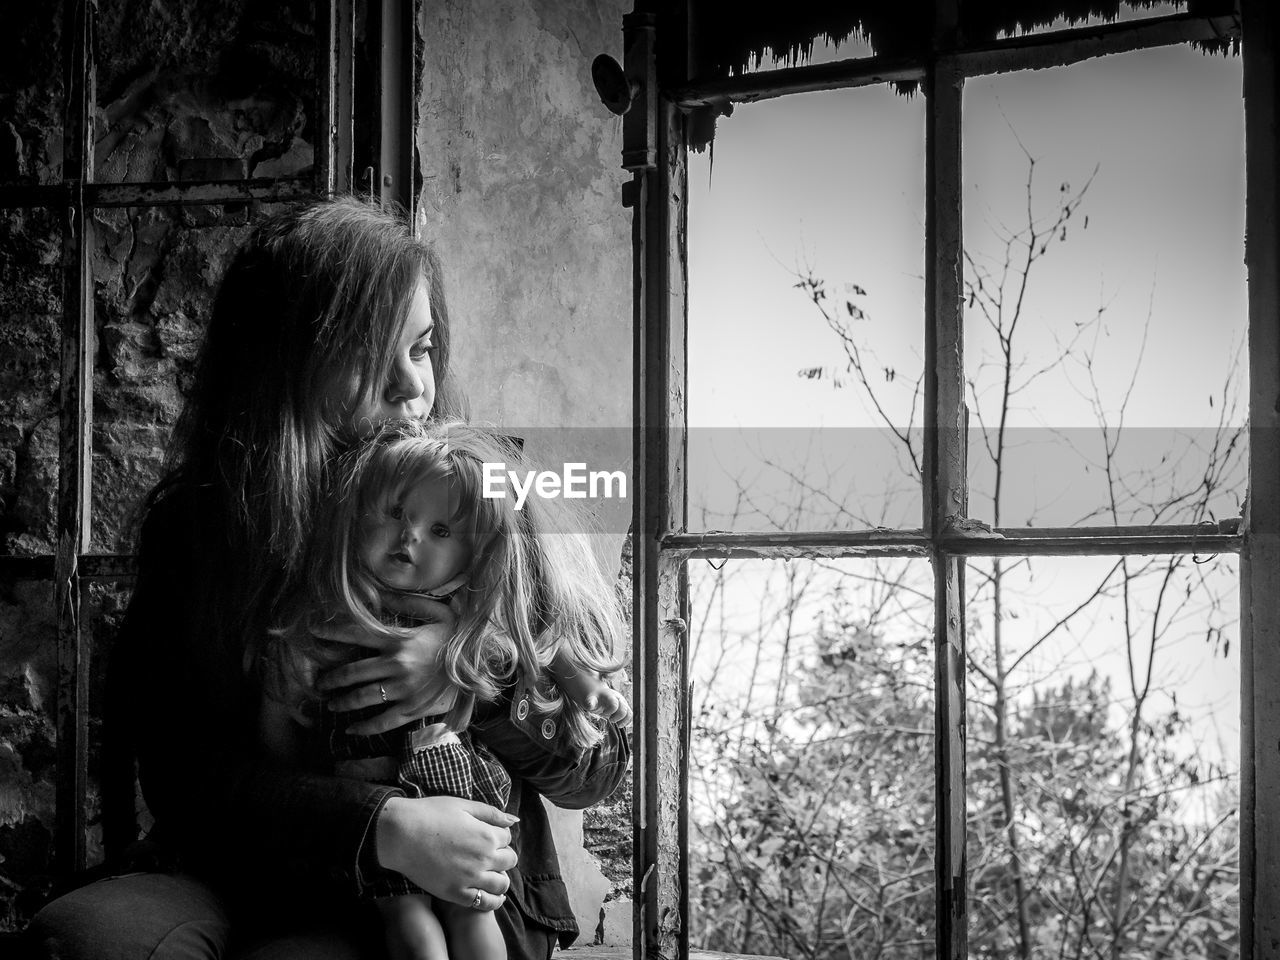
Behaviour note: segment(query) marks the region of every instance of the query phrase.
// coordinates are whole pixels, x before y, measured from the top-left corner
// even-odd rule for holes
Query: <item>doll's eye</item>
[[[446,525],[441,523],[438,523],[431,526],[431,533],[438,538],[447,538],[451,536],[450,528]]]
[[[399,503],[390,503],[386,509],[386,513],[389,518],[395,520],[399,520],[403,518],[404,513],[402,505]]]

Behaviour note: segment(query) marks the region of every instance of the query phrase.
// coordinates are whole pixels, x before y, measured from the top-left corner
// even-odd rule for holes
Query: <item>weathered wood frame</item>
[[[1280,313],[1280,193],[1277,189],[1277,173],[1280,169],[1280,14],[1272,0],[1243,0],[1246,170],[1246,261],[1249,289],[1250,450],[1249,489],[1241,567],[1242,778],[1241,783],[1241,916],[1243,959],[1280,957],[1280,804],[1275,800],[1280,793],[1280,495]]]
[[[671,692],[686,690],[685,657],[687,586],[680,557],[662,550],[663,537],[685,527],[682,445],[685,421],[682,403],[669,401],[672,390],[682,390],[684,379],[684,224],[687,151],[681,111],[658,95],[658,78],[667,71],[682,72],[683,49],[668,50],[661,59],[656,46],[657,13],[639,11],[624,18],[625,71],[638,80],[636,99],[624,122],[624,165],[635,172],[623,201],[633,208],[634,292],[634,482],[633,557],[635,637],[633,652],[633,688],[637,694],[633,775],[634,823],[634,942],[638,956],[687,955],[687,887],[670,879],[686,875],[685,740],[688,728],[686,697]]]
[[[623,202],[632,207],[635,266],[635,511],[633,520],[636,706],[635,957],[684,959],[688,954],[687,810],[688,742],[685,562],[693,558],[930,557],[935,579],[936,944],[938,957],[959,960],[967,955],[965,841],[964,563],[967,557],[990,556],[1242,553],[1242,832],[1241,935],[1244,957],[1280,957],[1280,807],[1255,802],[1280,791],[1280,558],[1280,275],[1280,106],[1280,15],[1270,0],[1242,0],[1242,16],[1183,15],[1060,31],[965,47],[958,35],[956,0],[935,3],[934,53],[920,61],[874,57],[705,80],[689,77],[686,9],[682,0],[654,1],[624,21],[628,76],[636,97],[624,126],[624,166],[635,173]],[[1067,65],[1109,54],[1198,40],[1239,39],[1246,30],[1251,42],[1245,49],[1251,418],[1249,518],[1202,526],[996,530],[975,535],[954,522],[967,516],[962,332],[961,95],[965,77]],[[906,80],[921,83],[926,101],[926,252],[925,491],[921,530],[772,533],[697,532],[687,529],[684,472],[686,372],[685,252],[687,111],[800,93]]]
[[[94,0],[66,0],[63,49],[65,87],[63,180],[52,184],[0,184],[0,208],[47,208],[64,212],[57,541],[54,555],[0,556],[0,579],[52,581],[57,622],[56,798],[55,869],[62,876],[86,867],[88,692],[92,650],[80,613],[89,581],[128,581],[136,572],[133,554],[90,554],[93,409],[93,343],[92,210],[100,208],[211,205],[305,200],[355,191],[357,164],[373,170],[381,199],[414,209],[413,142],[417,87],[413,45],[417,4],[412,0],[316,0],[316,135],[313,176],[217,181],[94,183],[92,126],[95,74]],[[376,142],[356,140],[356,113],[375,118]],[[357,62],[362,54],[377,82],[357,85]],[[396,165],[389,184],[380,171],[384,163]]]

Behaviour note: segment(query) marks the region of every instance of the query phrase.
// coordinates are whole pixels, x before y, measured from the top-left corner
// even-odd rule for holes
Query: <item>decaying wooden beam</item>
[[[1060,67],[1102,56],[1182,43],[1239,39],[1241,32],[1239,17],[1178,14],[1170,16],[1037,33],[973,45],[940,48],[938,59],[962,76],[971,77],[1022,70]],[[667,93],[683,109],[759,101],[797,93],[842,89],[884,83],[922,83],[926,76],[926,60],[896,56],[873,56],[779,69],[755,71],[735,76],[695,79]]]
[[[633,454],[636,472],[633,524],[633,688],[637,694],[634,747],[634,948],[638,956],[673,959],[688,952],[687,841],[687,748],[689,732],[687,701],[687,580],[683,555],[666,549],[665,540],[685,525],[684,463],[685,327],[685,215],[687,156],[684,113],[658,95],[658,76],[685,76],[686,22],[673,5],[664,8],[666,19],[643,9],[624,17],[625,74],[635,90],[624,124],[623,165],[635,175],[624,196],[633,211],[634,343],[634,395]],[[659,28],[667,45],[660,55]]]
[[[1246,263],[1248,279],[1250,428],[1248,497],[1241,570],[1241,956],[1247,960],[1280,957],[1280,807],[1275,798],[1280,795],[1280,198],[1275,171],[1280,170],[1280,11],[1272,0],[1243,0],[1246,191]]]
[[[697,81],[671,91],[670,96],[682,109],[758,101],[796,93],[814,92],[896,82],[924,80],[925,70],[923,63],[899,57],[868,57],[750,73],[738,76]]]
[[[1241,34],[1239,17],[1201,17],[1185,13],[1166,17],[1069,29],[1006,39],[942,54],[965,78],[1025,70],[1062,67],[1103,56],[1186,43],[1239,39]]]

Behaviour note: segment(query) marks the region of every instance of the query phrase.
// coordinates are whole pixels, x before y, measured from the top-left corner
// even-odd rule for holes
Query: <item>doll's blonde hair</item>
[[[603,575],[586,535],[585,519],[560,502],[530,498],[516,511],[514,497],[492,498],[483,496],[484,463],[506,463],[509,469],[530,469],[517,443],[489,429],[459,421],[392,420],[346,455],[335,469],[335,486],[319,514],[308,565],[312,611],[344,615],[371,632],[403,636],[404,629],[388,624],[386,601],[390,591],[364,563],[360,549],[362,523],[400,499],[406,489],[425,483],[449,483],[453,535],[465,537],[471,549],[465,584],[457,594],[461,613],[453,635],[444,648],[442,662],[451,684],[467,694],[448,719],[456,728],[466,724],[472,700],[495,700],[507,684],[517,680],[531,692],[531,712],[536,716],[557,717],[571,743],[585,748],[601,739],[598,723],[547,679],[546,667],[561,650],[578,668],[607,675],[620,668],[613,651],[620,646],[623,631],[617,587]]]

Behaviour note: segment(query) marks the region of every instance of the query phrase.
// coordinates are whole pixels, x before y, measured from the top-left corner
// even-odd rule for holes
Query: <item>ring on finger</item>
[[[478,888],[474,898],[469,905],[470,908],[474,910],[478,910],[482,902],[482,893]]]
[[[379,690],[382,702],[384,703],[388,702],[388,698],[383,684],[379,682]]]

